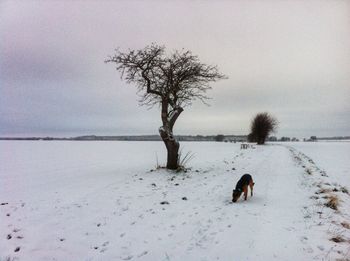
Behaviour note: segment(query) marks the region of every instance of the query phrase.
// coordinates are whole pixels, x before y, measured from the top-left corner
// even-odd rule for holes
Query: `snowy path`
[[[304,170],[295,159],[291,150],[283,146],[263,146],[241,151],[238,144],[208,143],[184,143],[197,155],[191,164],[192,170],[187,173],[175,174],[164,170],[144,171],[154,164],[154,155],[147,154],[147,150],[156,151],[160,155],[163,148],[161,143],[117,143],[109,144],[103,143],[55,143],[37,148],[34,155],[29,154],[29,145],[7,143],[8,149],[16,150],[15,157],[1,166],[1,181],[5,180],[7,187],[0,187],[0,203],[9,203],[0,207],[0,258],[17,257],[21,260],[304,260],[332,260],[328,250],[333,247],[323,229],[327,225],[326,220],[319,230],[314,224],[319,222],[310,209],[315,208],[310,189],[313,180],[305,175]],[[245,173],[252,174],[255,184],[255,194],[246,201],[239,200],[235,205],[231,203],[231,192],[236,182]],[[50,148],[52,157],[44,156]],[[1,160],[6,156],[2,149]],[[343,251],[339,256],[346,255]]]

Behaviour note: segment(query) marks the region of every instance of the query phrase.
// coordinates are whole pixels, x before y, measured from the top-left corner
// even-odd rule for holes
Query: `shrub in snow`
[[[270,134],[276,130],[278,123],[277,119],[270,115],[266,112],[262,113],[260,113],[255,116],[251,123],[251,132],[248,136],[248,141],[251,142],[257,142],[257,144],[264,144],[269,135]]]

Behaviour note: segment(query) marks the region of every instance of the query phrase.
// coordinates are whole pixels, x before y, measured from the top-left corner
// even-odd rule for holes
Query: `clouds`
[[[347,135],[350,130],[348,119],[350,115],[349,97],[350,69],[350,4],[345,1],[266,1],[262,2],[246,1],[171,1],[98,1],[54,1],[50,2],[28,1],[2,1],[0,9],[0,34],[4,40],[0,44],[0,135],[77,135],[89,133],[100,134],[134,134],[155,133],[160,123],[157,108],[150,110],[138,107],[135,89],[121,81],[111,64],[104,64],[104,60],[118,46],[124,50],[143,47],[152,42],[166,45],[171,50],[183,48],[192,50],[204,62],[217,65],[230,79],[214,84],[208,95],[212,97],[211,108],[196,102],[181,115],[175,129],[177,133],[188,134],[247,133],[250,120],[256,112],[268,111],[277,116],[281,123],[279,135]]]

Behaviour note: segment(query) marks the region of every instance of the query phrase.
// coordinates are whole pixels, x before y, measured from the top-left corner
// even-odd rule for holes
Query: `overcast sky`
[[[146,134],[156,134],[161,122],[158,107],[149,110],[139,106],[135,87],[123,82],[112,64],[105,64],[104,60],[119,46],[122,50],[141,48],[153,42],[166,46],[169,51],[182,48],[189,49],[205,63],[216,64],[229,79],[214,83],[208,94],[212,99],[209,107],[197,102],[186,108],[174,127],[175,134],[248,134],[251,118],[257,113],[266,111],[277,117],[280,123],[277,135],[304,137],[312,135],[323,136],[350,135],[350,1],[153,1],[0,1],[0,136],[72,136],[88,134],[105,135]]]

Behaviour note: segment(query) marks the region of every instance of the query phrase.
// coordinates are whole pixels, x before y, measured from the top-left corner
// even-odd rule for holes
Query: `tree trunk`
[[[179,106],[174,106],[173,110],[169,114],[168,110],[169,98],[163,98],[162,102],[162,106],[161,117],[163,124],[159,129],[160,135],[167,149],[167,169],[178,169],[179,165],[179,157],[178,153],[180,145],[173,135],[173,127],[178,117],[184,109]]]
[[[179,143],[175,140],[171,142],[167,142],[167,146],[166,144],[167,150],[167,168],[170,169],[174,169],[172,170],[178,169],[179,165],[179,157],[178,153],[179,149]]]
[[[176,139],[172,136],[172,134],[165,130],[164,127],[160,127],[159,130],[160,135],[167,149],[167,163],[166,167],[169,169],[177,169],[179,166],[179,157],[178,153],[180,145],[179,144]]]

